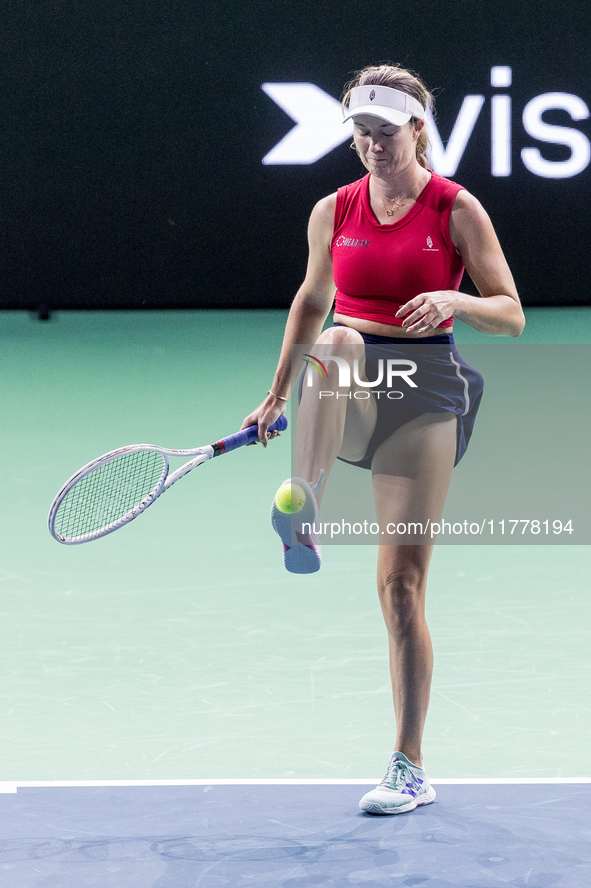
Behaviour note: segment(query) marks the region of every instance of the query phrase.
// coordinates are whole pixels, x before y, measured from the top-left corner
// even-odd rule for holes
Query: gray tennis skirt
[[[371,469],[372,459],[379,446],[403,425],[422,414],[450,412],[457,416],[457,443],[455,465],[460,461],[466,451],[472,432],[483,390],[483,376],[461,358],[451,333],[417,339],[390,337],[361,333],[365,343],[366,361],[366,379],[371,380],[378,379],[379,363],[381,358],[385,367],[387,359],[415,361],[418,370],[411,376],[417,388],[401,385],[402,397],[395,399],[382,395],[377,398],[377,417],[376,426],[364,457],[357,462],[343,461],[365,469]],[[302,374],[299,389],[300,399],[304,378]],[[346,326],[335,322],[334,326]]]

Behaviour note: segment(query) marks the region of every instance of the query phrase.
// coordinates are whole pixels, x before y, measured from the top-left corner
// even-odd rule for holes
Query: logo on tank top
[[[439,248],[435,248],[433,245],[433,241],[431,237],[427,236],[426,240],[427,246],[423,248],[423,251],[435,252],[439,252]]]
[[[362,240],[348,237],[340,236],[334,244],[338,247],[342,246],[359,247],[368,247],[371,241],[367,240]]]

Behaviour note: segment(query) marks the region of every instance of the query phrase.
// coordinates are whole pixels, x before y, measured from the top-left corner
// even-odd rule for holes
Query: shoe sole
[[[288,571],[293,573],[304,574],[316,572],[320,570],[322,562],[318,552],[304,545],[297,545],[290,547],[284,547],[284,566]]]
[[[399,814],[408,812],[413,810],[417,807],[421,807],[433,802],[436,797],[436,793],[432,786],[425,794],[416,799],[411,800],[408,804],[396,807],[383,807],[375,802],[370,802],[366,805],[359,804],[360,810],[370,814],[385,815]]]

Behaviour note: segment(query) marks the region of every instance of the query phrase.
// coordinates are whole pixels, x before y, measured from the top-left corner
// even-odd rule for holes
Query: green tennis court
[[[45,522],[50,501],[64,480],[84,462],[117,446],[144,441],[171,447],[198,447],[236,430],[270,385],[286,315],[283,311],[61,312],[45,324],[21,312],[1,312],[2,384],[2,597],[0,781],[238,778],[363,778],[379,776],[392,749],[394,730],[387,661],[387,641],[375,591],[373,546],[328,547],[322,573],[304,578],[286,574],[267,516],[277,484],[291,473],[289,434],[263,448],[246,448],[195,471],[133,525],[86,547],[62,547],[50,538]],[[582,777],[591,774],[589,682],[590,550],[584,546],[443,546],[436,548],[429,583],[428,614],[436,655],[432,700],[424,741],[425,763],[434,778]],[[512,343],[591,343],[591,309],[528,309],[525,335]],[[487,339],[458,322],[455,336],[460,345]],[[584,404],[588,397],[587,380],[572,380]],[[581,465],[581,484],[588,484],[588,468]]]

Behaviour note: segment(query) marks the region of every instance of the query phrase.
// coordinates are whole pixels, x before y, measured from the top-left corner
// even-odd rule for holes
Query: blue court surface
[[[358,812],[358,800],[367,787],[359,784],[202,783],[193,785],[27,786],[0,796],[0,887],[9,888],[67,888],[136,886],[144,888],[219,888],[223,886],[284,886],[288,888],[319,886],[427,886],[431,888],[497,888],[502,885],[536,888],[581,888],[591,885],[591,783],[436,784],[438,796],[434,804],[405,815],[377,817]]]

